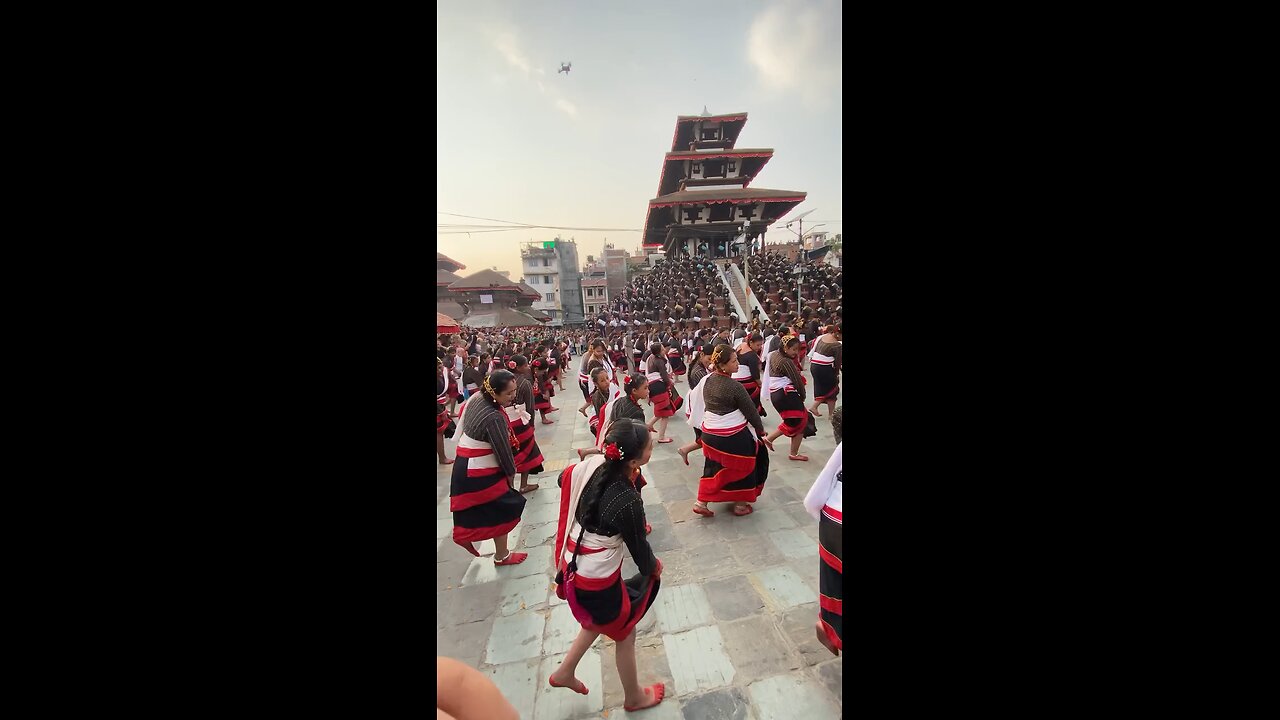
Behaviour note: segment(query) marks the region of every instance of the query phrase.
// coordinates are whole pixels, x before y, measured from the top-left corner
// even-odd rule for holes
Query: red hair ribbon
[[[617,461],[623,459],[623,454],[622,452],[616,443],[608,443],[604,449],[604,455],[608,460]]]

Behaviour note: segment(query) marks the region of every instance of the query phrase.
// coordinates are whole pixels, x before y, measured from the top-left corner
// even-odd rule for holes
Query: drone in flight
[[[557,72],[558,73],[564,72],[566,75],[570,72],[572,64],[570,60],[570,62],[562,62],[560,68]]]

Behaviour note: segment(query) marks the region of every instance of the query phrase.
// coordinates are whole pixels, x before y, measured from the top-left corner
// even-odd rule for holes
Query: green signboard
[[[555,241],[546,241],[543,243],[544,249],[555,249]]]

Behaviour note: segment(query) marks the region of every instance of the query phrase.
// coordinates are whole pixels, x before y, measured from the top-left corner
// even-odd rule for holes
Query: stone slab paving
[[[802,718],[806,720],[838,720],[841,716],[841,708],[811,675],[798,671],[773,677],[750,684],[748,689],[759,720],[792,720]]]
[[[835,447],[828,418],[818,418],[818,435],[802,443],[810,462],[789,462],[785,437],[776,442],[765,491],[751,516],[734,517],[729,504],[714,503],[715,518],[702,518],[691,512],[704,457],[695,451],[686,467],[674,450],[693,439],[693,431],[679,415],[667,426],[673,444],[657,445],[644,472],[649,484],[642,492],[647,519],[653,528],[649,543],[664,564],[663,584],[654,606],[637,627],[636,654],[641,683],[666,682],[668,695],[660,707],[635,716],[661,720],[818,720],[840,716],[843,658],[835,658],[816,640],[818,585],[817,522],[803,510],[802,499]],[[531,555],[521,566],[493,566],[494,542],[479,543],[479,559],[453,543],[448,493],[451,466],[437,466],[436,538],[437,654],[451,656],[488,674],[526,720],[571,720],[626,717],[613,640],[601,636],[580,663],[578,677],[592,690],[587,697],[546,684],[580,629],[565,603],[551,592],[553,546],[561,491],[555,486],[559,470],[578,461],[574,448],[592,444],[586,420],[575,412],[581,401],[575,383],[556,395],[555,424],[535,426],[546,472],[529,479],[541,488],[528,496],[522,522],[507,536],[510,546]],[[766,429],[777,427],[778,418],[767,403]],[[456,438],[445,442],[450,458],[456,455]],[[637,572],[628,556],[623,573]],[[685,397],[689,387],[682,382],[677,389]]]

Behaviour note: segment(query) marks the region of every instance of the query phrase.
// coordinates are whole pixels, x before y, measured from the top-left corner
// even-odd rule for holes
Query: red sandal
[[[708,508],[699,507],[695,504],[691,510],[696,514],[701,515],[707,517],[712,517],[716,514]]]
[[[652,704],[643,706],[624,706],[624,710],[628,712],[633,712],[654,707],[661,703],[665,696],[665,685],[662,683],[657,683],[644,689],[645,694],[656,699]]]
[[[509,552],[507,558],[500,561],[495,559],[495,566],[515,565],[523,562],[528,557],[528,553],[523,553]]]
[[[754,511],[751,505],[747,505],[733,508],[733,514],[736,516],[745,516],[750,514]]]

